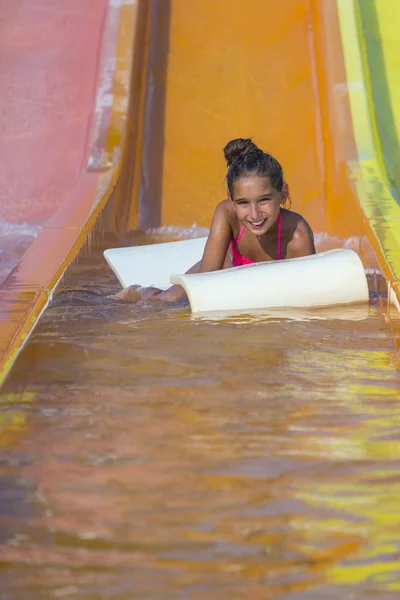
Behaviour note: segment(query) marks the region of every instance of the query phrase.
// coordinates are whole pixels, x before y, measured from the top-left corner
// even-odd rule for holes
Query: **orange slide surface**
[[[1,116],[2,197],[0,206],[2,263],[0,360],[3,380],[45,307],[62,274],[86,242],[101,213],[101,230],[116,232],[166,225],[208,227],[216,203],[224,196],[224,168],[221,149],[231,138],[253,136],[258,145],[276,155],[284,166],[295,208],[309,220],[314,230],[337,236],[363,238],[363,214],[347,172],[346,162],[355,151],[346,88],[336,0],[253,0],[250,8],[246,0],[139,1],[71,0],[67,3],[32,0],[17,9],[13,1],[1,5],[3,29],[0,75],[2,79]]]

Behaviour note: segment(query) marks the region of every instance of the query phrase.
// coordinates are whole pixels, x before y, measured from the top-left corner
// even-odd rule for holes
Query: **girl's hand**
[[[153,287],[142,287],[139,285],[131,285],[120,292],[109,297],[116,300],[120,300],[134,302],[138,302],[142,300],[146,300],[154,295],[158,294],[163,290]]]
[[[162,300],[168,302],[181,302],[187,299],[186,293],[181,286],[173,286],[165,291],[155,287],[142,287],[139,285],[131,285],[118,293],[108,297],[114,300],[119,300],[133,302],[138,302],[146,300],[153,297],[158,300]]]

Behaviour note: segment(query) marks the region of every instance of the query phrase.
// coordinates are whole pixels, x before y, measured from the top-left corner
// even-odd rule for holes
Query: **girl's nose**
[[[254,204],[251,204],[250,207],[250,218],[253,220],[257,220],[260,214],[258,206]]]

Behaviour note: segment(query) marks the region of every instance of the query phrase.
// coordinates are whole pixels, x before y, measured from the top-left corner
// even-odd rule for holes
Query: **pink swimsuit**
[[[231,245],[233,257],[233,266],[238,266],[243,265],[254,264],[254,262],[241,254],[238,249],[238,245],[241,239],[245,228],[243,224],[238,236],[235,242],[231,241]],[[278,219],[278,260],[282,260],[281,249],[281,243],[282,221],[282,215],[280,212]]]

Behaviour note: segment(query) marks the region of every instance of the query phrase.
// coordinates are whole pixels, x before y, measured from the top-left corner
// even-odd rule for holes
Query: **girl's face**
[[[233,184],[233,193],[231,199],[233,203],[239,222],[243,225],[252,233],[258,236],[265,234],[276,222],[279,216],[280,206],[285,200],[287,196],[287,188],[286,183],[281,191],[279,191],[273,187],[268,177],[250,176],[236,180]]]

